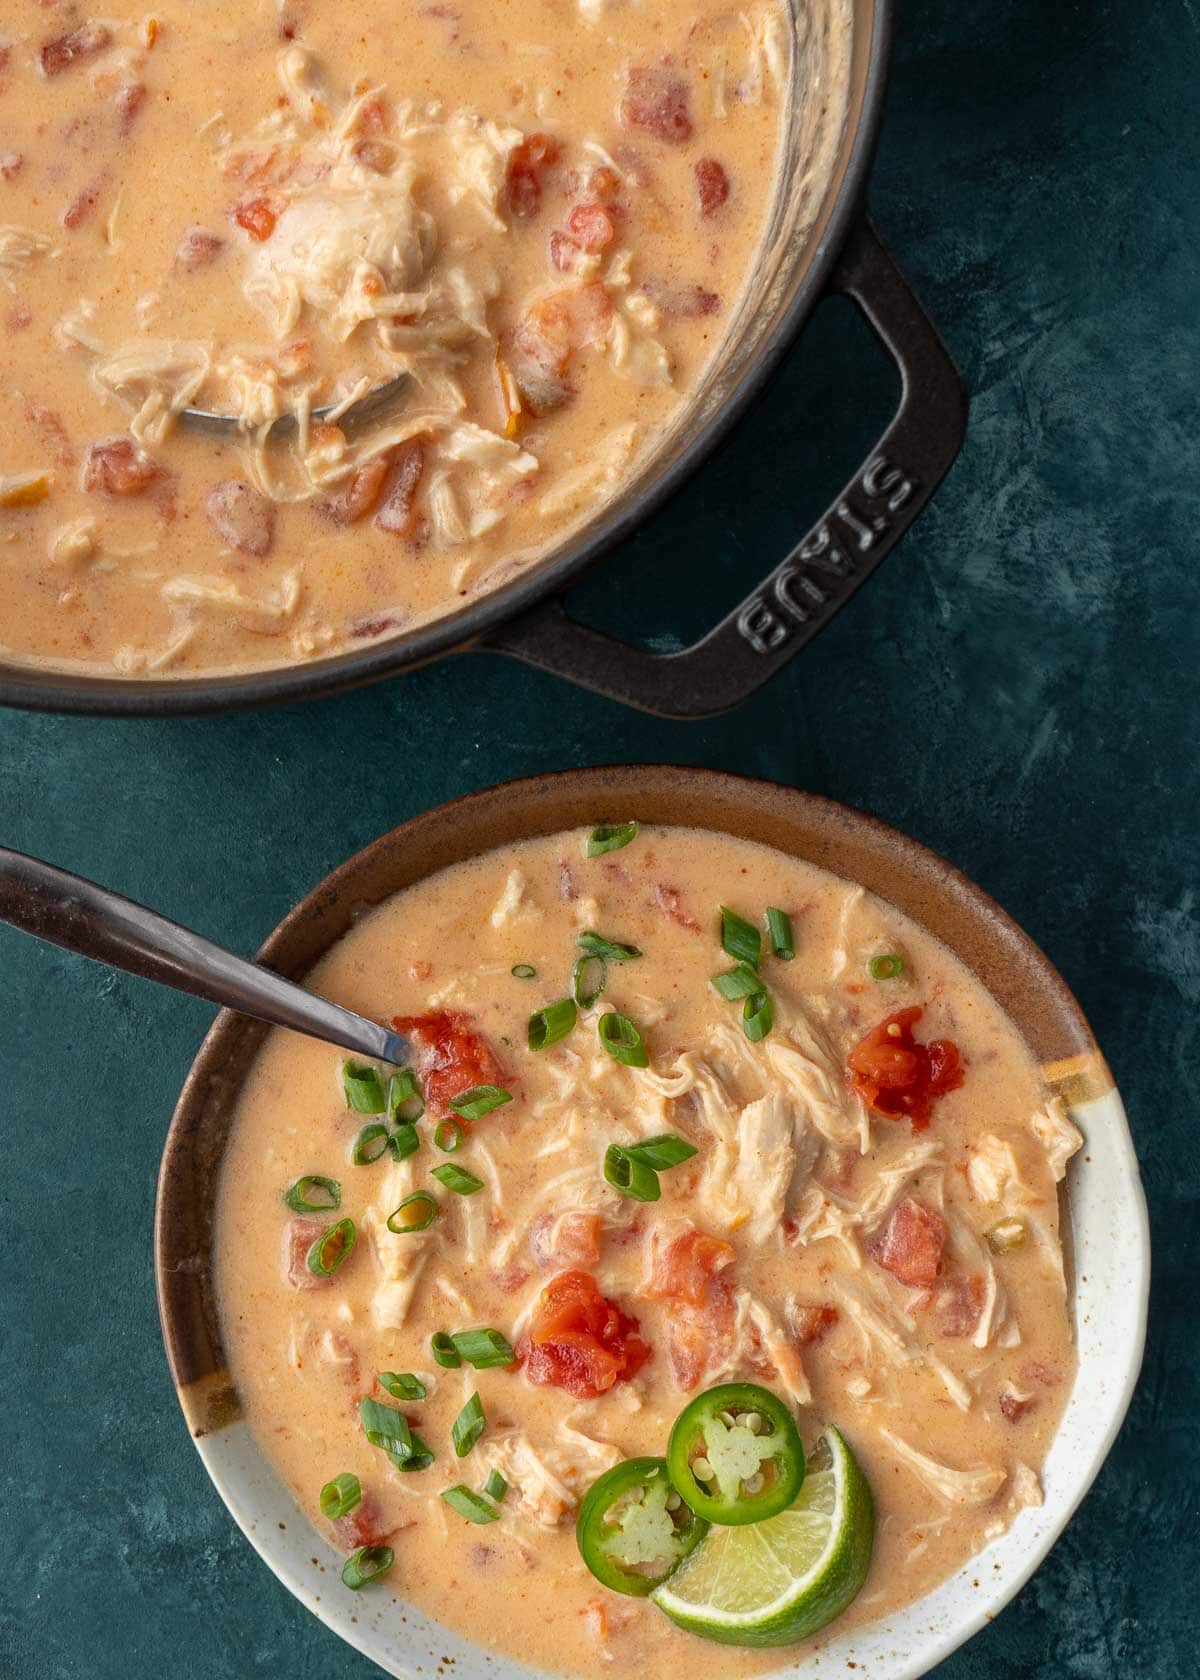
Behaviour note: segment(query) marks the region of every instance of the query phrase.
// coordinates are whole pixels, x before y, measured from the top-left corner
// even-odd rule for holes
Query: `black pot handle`
[[[505,653],[619,701],[665,717],[687,719],[709,716],[736,706],[776,672],[833,618],[913,524],[955,459],[966,431],[966,399],[959,375],[935,329],[872,225],[864,218],[853,231],[833,273],[828,290],[850,295],[896,362],[902,375],[901,404],[878,446],[829,509],[766,580],[699,642],[676,653],[658,654],[632,647],[570,619],[561,596],[552,598],[486,635],[475,647]]]

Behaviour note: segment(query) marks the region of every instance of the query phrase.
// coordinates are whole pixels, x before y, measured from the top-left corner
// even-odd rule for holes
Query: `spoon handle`
[[[205,999],[250,1016],[397,1065],[407,1060],[406,1040],[376,1023],[371,1022],[135,903],[82,878],[15,851],[0,846],[0,919],[35,937],[144,978]]]

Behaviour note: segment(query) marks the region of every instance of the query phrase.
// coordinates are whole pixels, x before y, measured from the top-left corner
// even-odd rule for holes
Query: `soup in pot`
[[[0,656],[129,677],[187,675],[291,663],[353,648],[446,613],[511,578],[608,499],[678,418],[733,317],[772,203],[782,133],[799,134],[815,214],[843,124],[850,34],[845,0],[811,0],[793,18],[783,0],[705,0],[681,10],[622,0],[364,0],[353,10],[319,0],[87,7],[8,0],[0,8],[0,584],[5,600]],[[227,435],[199,429],[190,410],[235,419]]]
[[[1074,1378],[1070,1299],[1060,1235],[1059,1189],[1079,1136],[1010,1022],[975,978],[933,937],[864,889],[767,848],[712,833],[629,823],[535,839],[443,870],[367,914],[310,975],[315,990],[396,1027],[411,1047],[406,1068],[361,1063],[281,1030],[268,1034],[238,1101],[219,1192],[215,1269],[231,1378],[248,1420],[305,1511],[348,1557],[341,1591],[396,1592],[484,1647],[557,1672],[755,1673],[820,1637],[878,1618],[922,1596],[1041,1499],[1040,1470]]]

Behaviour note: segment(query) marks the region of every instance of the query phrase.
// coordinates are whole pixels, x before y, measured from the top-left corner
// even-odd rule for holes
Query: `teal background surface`
[[[1198,173],[1200,10],[1194,0],[914,0],[904,8],[872,209],[963,369],[974,406],[964,455],[916,530],[835,623],[779,680],[734,715],[692,726],[650,720],[493,657],[458,658],[378,689],[303,709],[169,724],[0,716],[0,839],[105,882],[247,952],[330,867],[382,831],[428,805],[510,776],[609,760],[674,760],[770,776],[865,807],[945,853],[998,897],[1058,963],[1090,1015],[1128,1103],[1152,1211],[1157,1252],[1144,1376],[1121,1438],[1076,1520],[1014,1606],[937,1672],[948,1680],[1192,1680],[1199,1668],[1196,1419],[1200,1411],[1200,1133],[1194,1109],[1200,988],[1200,700]],[[206,1680],[285,1675],[362,1680],[377,1672],[293,1602],[241,1539],[203,1474],[174,1400],[160,1346],[150,1263],[157,1155],[175,1096],[211,1011],[0,930],[0,1676],[60,1680]],[[576,595],[581,615],[667,648],[689,638],[779,558],[875,436],[895,397],[890,370],[846,305],[821,310],[764,400],[699,480]]]

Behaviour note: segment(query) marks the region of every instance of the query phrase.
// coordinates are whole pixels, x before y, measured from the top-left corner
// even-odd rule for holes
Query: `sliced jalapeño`
[[[730,1526],[755,1523],[789,1508],[804,1481],[805,1461],[803,1446],[790,1408],[771,1392],[752,1383],[730,1383],[714,1387],[690,1402],[680,1415],[670,1436],[667,1460],[672,1484],[688,1506],[707,1522]]]
[[[580,1506],[576,1530],[579,1550],[590,1571],[602,1584],[622,1594],[645,1597],[668,1577],[699,1542],[709,1527],[674,1493],[664,1458],[645,1457],[625,1461],[602,1475],[591,1487]]]

